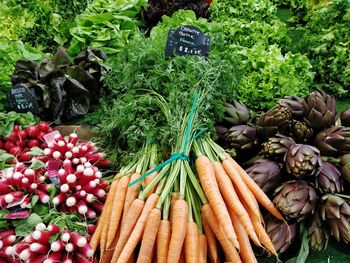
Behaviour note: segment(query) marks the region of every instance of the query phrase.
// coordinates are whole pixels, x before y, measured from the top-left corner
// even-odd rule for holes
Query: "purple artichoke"
[[[244,124],[249,120],[250,116],[250,114],[248,108],[243,104],[233,100],[233,104],[227,103],[228,102],[223,102],[224,108],[225,108],[225,112],[224,121],[230,125],[230,126]]]
[[[328,228],[324,221],[323,221],[319,212],[318,210],[313,217],[308,220],[307,228],[309,239],[309,244],[312,249],[318,251],[325,250],[327,247],[329,239],[330,233]]]
[[[338,126],[339,127],[334,127],[326,129],[318,133],[315,140],[315,144],[319,149],[322,155],[331,156],[338,156],[343,154],[350,153],[350,127]]]
[[[350,109],[348,109],[340,113],[340,120],[342,125],[346,127],[350,127]]]
[[[304,122],[298,121],[292,121],[290,128],[290,135],[296,142],[301,143],[306,143],[312,138],[313,134],[313,129],[307,126],[308,125]]]
[[[323,162],[322,167],[319,174],[318,175],[316,181],[316,187],[323,193],[330,193],[332,194],[336,193],[340,193],[344,190],[343,187],[343,180],[341,176],[341,174],[337,167],[332,164],[328,162]]]
[[[262,144],[263,148],[262,150],[265,156],[279,160],[283,159],[285,155],[291,146],[295,144],[295,142],[292,138],[279,134],[278,134],[274,137],[270,137],[267,142],[266,142]]]
[[[287,96],[278,101],[278,106],[279,105],[287,109],[291,112],[293,118],[302,118],[304,113],[304,101],[301,97],[295,96]]]
[[[342,156],[340,160],[341,170],[341,172],[342,178],[348,182],[350,182],[350,154],[346,154]]]
[[[230,128],[228,131],[224,136],[224,140],[232,147],[239,150],[250,150],[257,146],[258,142],[256,135],[256,129],[254,126],[246,125],[238,125]]]

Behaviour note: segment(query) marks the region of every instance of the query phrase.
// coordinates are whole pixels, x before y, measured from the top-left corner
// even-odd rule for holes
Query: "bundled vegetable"
[[[13,256],[15,252],[14,244],[16,240],[15,230],[13,229],[7,229],[9,230],[0,231],[0,261],[9,262],[16,262],[13,257]]]

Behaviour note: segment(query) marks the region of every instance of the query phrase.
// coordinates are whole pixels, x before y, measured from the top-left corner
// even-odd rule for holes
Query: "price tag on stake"
[[[34,90],[30,89],[25,86],[19,84],[12,87],[10,91],[8,92],[7,97],[8,104],[10,109],[14,111],[23,113],[31,111],[34,115],[39,113],[39,107]]]
[[[55,186],[55,187],[59,189],[61,185],[60,182],[58,171],[60,167],[60,162],[55,160],[49,160],[48,163],[48,176],[50,180]]]

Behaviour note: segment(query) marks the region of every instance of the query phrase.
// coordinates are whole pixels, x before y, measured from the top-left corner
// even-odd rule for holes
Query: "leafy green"
[[[42,222],[43,222],[41,217],[35,213],[31,213],[29,217],[26,219],[21,220],[17,220],[12,223],[15,227],[16,233],[16,235],[21,237],[29,234],[32,233],[35,228],[36,225]]]
[[[286,263],[305,263],[309,254],[309,247],[308,234],[306,230],[304,225],[302,224],[300,228],[301,244],[300,250],[299,251],[298,256],[288,260]]]
[[[0,135],[1,137],[5,136],[9,136],[13,130],[13,127],[15,123],[20,125],[24,128],[28,127],[29,125],[33,125],[39,123],[39,119],[32,114],[31,112],[23,113],[19,113],[12,111],[10,112],[0,112]]]
[[[73,37],[69,47],[68,52],[71,56],[77,55],[81,49],[91,46],[96,48],[100,48],[108,55],[117,53],[123,50],[130,38],[139,32],[138,27],[141,23],[137,18],[137,16],[140,11],[146,4],[146,0],[136,0],[132,1],[124,0],[93,0],[91,4],[89,4],[84,12],[76,17],[75,21],[76,25],[69,30]]]

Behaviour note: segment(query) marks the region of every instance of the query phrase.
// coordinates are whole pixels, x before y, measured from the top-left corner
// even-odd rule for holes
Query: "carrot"
[[[257,246],[261,245],[258,238],[256,234],[252,223],[247,212],[240,201],[238,197],[231,181],[229,177],[222,166],[220,162],[213,162],[213,165],[217,182],[226,204],[230,210],[228,211],[233,210],[239,218],[250,237]]]
[[[117,263],[127,263],[127,262],[134,251],[134,250],[138,243],[141,239],[146,223],[147,219],[151,212],[158,202],[159,196],[158,194],[152,193],[148,199],[147,199],[141,214],[137,221],[137,222],[120,255],[117,261]]]
[[[179,259],[178,263],[186,263],[185,250],[184,245],[181,250],[180,258]]]
[[[256,215],[259,215],[258,210],[259,212],[259,207],[257,204],[254,196],[246,185],[238,172],[233,166],[231,162],[227,159],[226,158],[223,162],[222,160],[222,165],[224,169],[231,179],[234,185],[238,195],[241,194],[242,198],[246,200],[247,204],[252,211],[255,211]]]
[[[117,260],[134,227],[136,224],[139,217],[143,210],[145,203],[145,201],[140,199],[135,199],[130,208],[127,216],[125,221],[129,223],[121,226],[121,230],[119,238],[113,254],[111,262],[113,263],[117,262]]]
[[[158,174],[157,170],[156,172],[154,172],[146,177],[145,180],[145,186],[148,186],[152,181]],[[157,187],[157,185],[155,185],[149,192],[147,195],[148,198],[149,196],[149,195],[155,192]]]
[[[178,200],[179,192],[173,192],[171,196],[170,207],[170,215],[169,217],[171,222],[172,222],[173,214],[173,208],[176,200]]]
[[[162,219],[160,223],[159,229],[157,235],[157,262],[160,263],[166,263],[170,240],[171,234],[171,224],[169,220]]]
[[[221,195],[217,182],[215,178],[215,174],[213,166],[210,160],[206,156],[202,155],[196,158],[196,167],[199,177],[201,183],[205,194],[212,208],[219,219],[219,222],[225,232],[226,235],[236,248],[239,249],[239,244],[225,203]]]
[[[187,227],[185,239],[185,254],[186,262],[195,262],[200,259],[199,252],[199,234],[197,226],[194,221],[188,221],[187,223]]]
[[[110,217],[108,230],[107,237],[107,247],[108,249],[111,245],[117,231],[119,224],[123,211],[123,206],[127,190],[128,189],[129,177],[125,176],[120,179],[116,191],[115,196],[111,210],[111,215]]]
[[[231,209],[230,213],[233,224],[236,231],[239,243],[241,248],[240,255],[244,263],[257,263],[257,260],[255,256],[251,245],[249,241],[249,237],[238,216]]]
[[[128,259],[128,263],[135,263],[136,259],[135,261],[135,253],[132,253],[132,254],[129,260]]]
[[[126,217],[129,209],[133,201],[137,198],[138,194],[138,189],[140,188],[141,182],[138,182],[133,185],[129,187],[128,187],[124,203],[123,211],[124,211],[122,218],[122,227],[129,222],[126,221]],[[130,178],[130,182],[132,182],[140,177],[140,173],[136,172],[132,174]]]
[[[113,203],[113,200],[118,183],[118,180],[114,180],[111,185],[110,188],[103,210],[98,221],[98,224],[92,237],[90,241],[90,244],[92,248],[93,248],[95,252],[100,242],[101,232],[102,234],[103,226],[108,222],[106,218],[107,212],[107,210],[109,210]]]
[[[206,263],[207,261],[207,239],[205,235],[204,234],[200,234],[199,237],[199,258],[198,262],[201,263]]]
[[[268,197],[263,191],[245,171],[229,154],[226,154],[226,156],[233,167],[233,168],[237,170],[240,176],[244,182],[251,191],[259,203],[263,206],[273,215],[277,218],[281,220],[284,220],[282,215],[281,214]]]
[[[216,238],[209,225],[206,221],[204,217],[203,219],[203,226],[204,232],[207,238],[208,248],[208,255],[211,263],[218,263],[220,262],[219,257],[218,249],[217,245]]]
[[[154,245],[155,243],[158,230],[161,219],[161,211],[157,208],[153,208],[153,209],[147,219],[143,235],[140,249],[137,261],[137,263],[151,263],[152,261],[152,256]]]
[[[216,217],[210,204],[206,203],[208,204],[203,205],[202,208],[202,212],[203,220],[204,224],[208,224],[220,243],[224,251],[226,258],[229,262],[233,262],[236,263],[241,262],[240,258],[235,248],[230,241],[226,236],[224,231],[217,218]]]
[[[188,205],[186,201],[181,199],[175,201],[173,208],[173,213],[172,230],[167,259],[167,263],[176,263],[179,261],[182,247],[185,239],[186,233],[186,225],[188,217]]]

